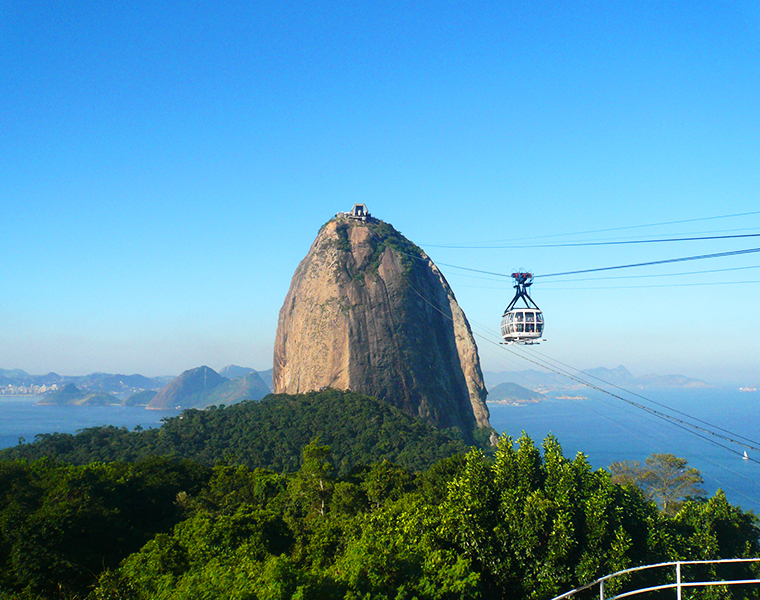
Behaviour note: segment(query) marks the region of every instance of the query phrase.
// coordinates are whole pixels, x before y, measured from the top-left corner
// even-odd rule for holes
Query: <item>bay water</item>
[[[663,414],[668,414],[683,422],[668,420],[603,393],[582,391],[566,393],[566,396],[582,396],[586,399],[554,398],[537,403],[516,406],[489,403],[491,422],[495,429],[517,439],[524,430],[538,446],[550,433],[558,439],[566,457],[572,458],[580,451],[594,468],[607,468],[613,461],[634,460],[643,463],[651,453],[670,453],[688,460],[688,466],[701,470],[704,480],[704,489],[711,497],[720,487],[732,503],[760,514],[760,452],[745,446],[760,447],[760,392],[746,392],[717,388],[704,389],[646,390],[638,392],[643,398],[620,393],[625,398]],[[737,440],[745,445],[714,436],[706,431],[716,429],[722,436]],[[745,448],[751,460],[742,460]]]
[[[33,443],[35,435],[47,433],[75,433],[79,430],[90,427],[106,425],[125,427],[131,430],[138,426],[145,428],[160,426],[163,418],[178,415],[177,411],[161,411],[147,410],[143,407],[129,407],[117,405],[97,406],[38,405],[39,396],[9,396],[1,395],[0,400],[0,449],[16,445],[21,440]]]
[[[710,496],[720,487],[732,503],[760,514],[760,461],[760,452],[747,449],[750,460],[743,460],[741,456],[745,446],[716,437],[703,430],[661,418],[622,401],[597,392],[569,392],[565,398],[549,398],[538,403],[516,406],[489,403],[492,424],[496,430],[517,439],[524,430],[538,446],[549,433],[559,440],[566,457],[571,458],[581,451],[594,468],[607,468],[613,461],[634,460],[643,462],[650,453],[667,452],[687,459],[690,465],[700,470],[705,480],[704,489]],[[178,415],[177,411],[149,411],[143,407],[38,405],[39,396],[0,396],[0,449],[16,445],[21,437],[30,443],[38,433],[72,433],[88,427],[110,425],[132,429],[139,425],[144,428],[160,426],[163,418]],[[630,400],[704,429],[722,428],[721,435],[760,447],[760,392],[746,392],[717,388],[706,389],[642,391],[642,398],[623,395]],[[676,414],[674,410],[698,418],[701,422]],[[737,436],[749,437],[753,444]]]

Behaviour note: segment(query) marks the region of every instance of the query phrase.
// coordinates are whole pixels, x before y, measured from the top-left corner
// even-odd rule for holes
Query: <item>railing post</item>
[[[604,580],[601,580],[600,582],[599,595],[599,600],[604,600]]]
[[[681,585],[681,565],[680,561],[676,563],[676,570],[677,596],[677,600],[682,600]]]

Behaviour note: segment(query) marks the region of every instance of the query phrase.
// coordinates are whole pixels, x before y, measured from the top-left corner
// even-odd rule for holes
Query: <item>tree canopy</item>
[[[659,510],[636,486],[618,486],[606,470],[593,470],[582,454],[566,459],[557,440],[549,436],[539,448],[527,435],[516,441],[504,436],[492,458],[477,449],[451,456],[419,472],[385,461],[357,467],[342,476],[336,469],[331,448],[317,437],[302,447],[301,468],[289,474],[222,462],[211,468],[157,457],[131,463],[72,465],[49,459],[0,462],[0,598],[121,600],[224,598],[454,599],[463,598],[545,599],[609,573],[630,566],[678,559],[756,556],[759,550],[757,517],[730,505],[721,491],[710,499],[686,500],[673,516]],[[639,575],[611,584],[607,592],[658,582]],[[753,578],[753,569],[740,564],[732,574]],[[742,598],[728,589],[720,598]]]
[[[610,467],[614,482],[623,485],[633,485],[639,487],[649,499],[654,501],[665,513],[671,516],[677,512],[686,498],[702,496],[705,491],[699,486],[704,482],[701,474],[697,469],[688,467],[688,461],[669,453],[654,453],[645,459],[645,464],[641,465],[638,461],[620,461],[612,463]]]
[[[525,434],[517,440],[503,435],[494,453],[466,447],[454,432],[438,432],[385,404],[353,393],[328,390],[302,396],[271,396],[262,402],[184,412],[156,430],[130,432],[117,428],[91,428],[73,436],[49,435],[2,453],[0,464],[0,600],[121,600],[229,598],[252,600],[277,598],[411,600],[488,599],[543,600],[623,568],[671,560],[752,557],[760,552],[758,518],[728,503],[722,491],[710,498],[695,494],[701,479],[682,458],[656,454],[644,463],[618,463],[609,471],[592,469],[583,453],[567,459],[557,439],[549,435],[540,446]],[[744,565],[692,568],[693,572],[712,579],[756,577],[757,569]],[[610,582],[607,593],[660,583],[653,575],[635,574]],[[690,598],[743,598],[741,591],[725,588],[712,596],[692,590]]]
[[[181,457],[212,467],[220,459],[254,468],[265,468],[280,472],[293,472],[301,467],[301,449],[317,436],[332,449],[332,459],[338,474],[347,474],[354,466],[387,460],[414,470],[423,470],[438,460],[469,448],[457,429],[439,430],[382,401],[353,392],[328,389],[299,395],[270,395],[259,402],[244,402],[230,406],[213,406],[204,410],[190,409],[164,421],[160,428],[135,431],[110,426],[87,428],[74,435],[57,433],[37,435],[34,442],[0,451],[0,460],[24,458],[30,460],[46,456],[77,464],[87,464],[94,461],[135,461],[151,456]]]

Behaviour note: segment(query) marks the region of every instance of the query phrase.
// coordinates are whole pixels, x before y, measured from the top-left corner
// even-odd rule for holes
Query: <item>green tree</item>
[[[302,449],[302,466],[294,481],[294,493],[305,502],[308,511],[315,511],[323,517],[327,511],[327,505],[334,487],[334,481],[331,477],[334,467],[329,460],[331,453],[330,447],[326,445],[320,445],[318,436]]]
[[[610,467],[613,482],[625,486],[635,485],[641,489],[648,499],[656,503],[663,513],[669,516],[675,515],[683,504],[685,499],[704,495],[704,490],[699,486],[704,482],[699,470],[689,467],[687,459],[677,457],[670,453],[652,453],[646,460],[644,466],[636,461],[623,461],[612,463]]]

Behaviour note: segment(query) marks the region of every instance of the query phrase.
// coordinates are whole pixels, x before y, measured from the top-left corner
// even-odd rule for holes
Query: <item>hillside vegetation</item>
[[[605,470],[593,471],[582,454],[569,461],[555,438],[546,438],[542,451],[526,436],[516,442],[503,436],[493,459],[476,450],[445,459],[418,473],[384,461],[336,477],[330,448],[314,441],[304,446],[300,469],[287,474],[220,463],[211,469],[155,458],[133,464],[118,463],[71,466],[51,460],[0,462],[0,597],[5,599],[178,600],[208,598],[321,600],[326,599],[545,599],[620,568],[668,560],[752,556],[759,552],[756,517],[730,505],[721,491],[712,499],[686,502],[672,518],[661,512],[634,487],[614,485]],[[753,578],[756,574],[750,566],[735,565],[719,570],[690,571],[688,576]],[[655,585],[660,581],[638,577],[607,585],[608,596],[634,585]],[[737,589],[726,589],[710,598],[747,598]]]
[[[133,461],[156,455],[191,459],[210,467],[221,459],[252,468],[267,468],[281,473],[299,470],[301,449],[316,437],[331,446],[335,463],[341,475],[348,473],[353,466],[387,460],[414,470],[425,469],[437,460],[468,449],[457,430],[440,431],[386,403],[360,394],[329,389],[300,395],[269,395],[260,402],[244,402],[230,406],[214,406],[205,410],[190,409],[173,418],[166,419],[161,428],[135,431],[114,427],[96,427],[83,430],[75,435],[58,433],[37,435],[34,443],[21,445],[1,451],[0,458],[22,458],[32,460],[43,457],[53,457],[75,464],[86,464],[92,462]]]

